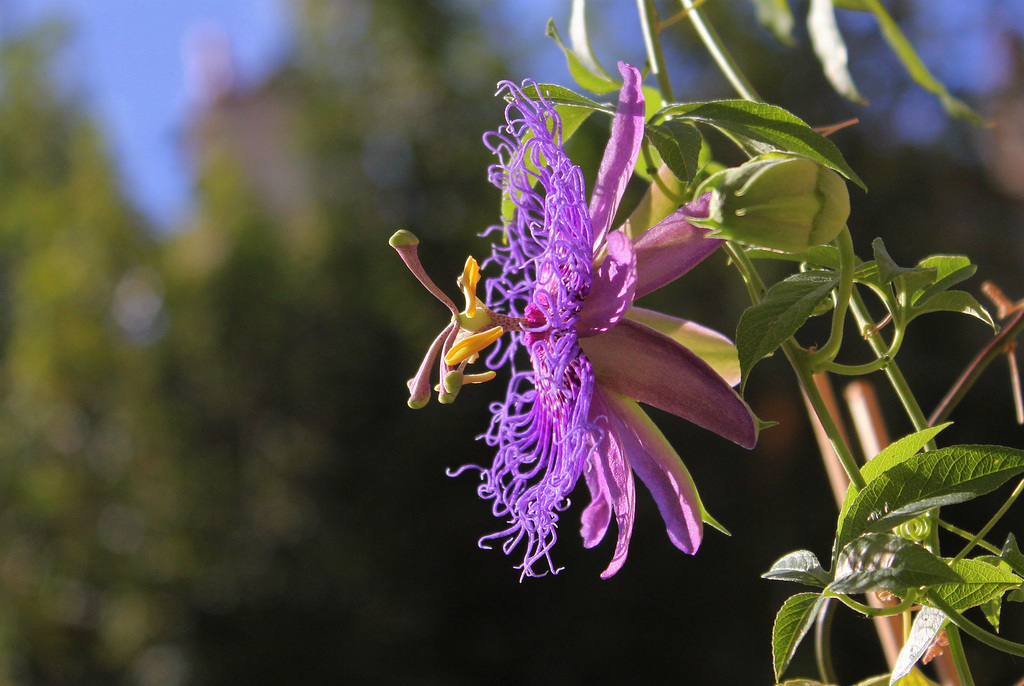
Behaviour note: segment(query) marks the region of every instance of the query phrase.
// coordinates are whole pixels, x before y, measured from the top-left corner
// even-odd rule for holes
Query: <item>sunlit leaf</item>
[[[838,555],[835,566],[835,581],[829,586],[829,590],[837,593],[850,594],[881,590],[896,592],[904,589],[960,581],[959,575],[937,557],[921,546],[897,535],[880,533],[874,533],[858,537],[846,545]]]
[[[587,0],[573,0],[570,15],[570,40],[572,47],[572,51],[583,66],[592,74],[602,78],[611,83],[616,83],[615,79],[608,72],[599,62],[593,52],[586,24],[586,8]]]
[[[970,315],[984,322],[997,331],[998,327],[988,311],[970,294],[964,291],[953,290],[940,293],[928,299],[924,305],[919,306],[915,305],[910,310],[911,317],[934,312],[955,312]]]
[[[819,610],[826,599],[817,593],[806,592],[797,594],[788,598],[778,612],[773,626],[772,639],[773,663],[777,681],[788,667],[797,648],[815,620]]]
[[[891,676],[891,681],[896,682],[909,674],[919,660],[927,651],[948,620],[942,612],[930,607],[923,607],[916,615],[909,635],[899,654]]]
[[[773,33],[778,40],[786,45],[794,45],[793,35],[794,19],[788,0],[751,0],[757,11],[759,22]]]
[[[554,40],[566,57],[570,74],[580,86],[594,93],[603,94],[616,90],[620,87],[621,83],[608,77],[607,72],[599,73],[592,71],[576,53],[565,45],[560,36],[554,23],[553,19],[549,19],[546,31],[546,35]]]
[[[857,494],[847,510],[841,513],[834,550],[836,554],[851,540],[865,531],[885,531],[934,507],[963,502],[996,489],[1012,477],[1024,471],[1024,451],[998,446],[960,445],[915,455],[878,475]]]
[[[771,354],[786,340],[792,336],[812,314],[819,303],[827,297],[838,282],[838,276],[832,272],[812,271],[794,275],[773,286],[760,304],[750,307],[742,314],[738,324],[736,341],[741,366],[742,388],[751,369],[758,361]]]
[[[793,581],[819,587],[825,587],[831,580],[830,575],[823,569],[815,555],[809,550],[798,550],[784,556],[774,563],[768,572],[763,574],[762,578],[773,580]]]
[[[702,140],[700,132],[692,125],[683,121],[669,120],[659,124],[645,126],[645,134],[656,149],[664,162],[681,181],[688,182],[693,179],[698,169]]]
[[[821,64],[826,77],[837,92],[852,101],[863,104],[867,103],[857,90],[848,69],[848,50],[836,22],[832,0],[811,0],[807,21],[809,33],[814,50]]]
[[[962,582],[937,585],[930,590],[944,600],[957,611],[962,611],[1000,597],[1004,592],[1022,584],[1022,578],[1011,572],[999,568],[982,560],[972,559],[959,560],[951,567],[963,578]]]
[[[965,104],[950,94],[943,84],[932,75],[897,24],[879,0],[857,0],[856,4],[861,5],[874,14],[878,21],[884,37],[896,54],[913,80],[926,90],[937,96],[948,113],[955,117],[967,120],[976,125],[984,125],[984,121]]]
[[[849,166],[833,143],[815,131],[799,118],[779,107],[742,100],[723,100],[671,105],[659,111],[654,119],[657,123],[666,118],[688,119],[712,126],[720,130],[758,154],[776,151],[795,153],[809,158],[836,171],[863,188],[867,188]]]

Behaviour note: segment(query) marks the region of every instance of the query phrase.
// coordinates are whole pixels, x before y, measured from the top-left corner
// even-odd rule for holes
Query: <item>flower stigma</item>
[[[409,406],[414,409],[423,408],[429,401],[431,390],[431,366],[439,358],[439,383],[432,386],[442,404],[452,404],[463,385],[484,383],[496,377],[495,371],[465,374],[466,367],[478,360],[480,353],[494,343],[507,331],[522,331],[526,319],[494,313],[481,302],[476,294],[480,278],[480,266],[472,256],[467,257],[462,275],[455,281],[465,297],[465,309],[459,312],[454,304],[427,274],[418,258],[418,240],[410,231],[400,230],[388,242],[399,254],[409,269],[425,288],[449,309],[453,317],[430,346],[415,376],[407,382],[410,391]]]

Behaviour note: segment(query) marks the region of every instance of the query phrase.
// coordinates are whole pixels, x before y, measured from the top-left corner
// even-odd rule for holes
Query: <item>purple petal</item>
[[[606,333],[579,341],[594,370],[597,382],[603,388],[675,414],[747,448],[751,448],[756,444],[757,432],[753,416],[744,402],[728,383],[693,353],[666,336],[649,327],[626,318]]]
[[[637,263],[631,239],[620,230],[608,234],[607,245],[608,251],[604,260],[594,273],[590,291],[583,302],[575,327],[580,337],[592,336],[608,330],[622,318],[632,305],[637,277]]]
[[[648,326],[668,336],[695,354],[708,364],[734,388],[741,380],[740,366],[736,347],[730,339],[718,332],[694,322],[634,306],[627,314],[629,318]]]
[[[636,403],[616,394],[599,392],[620,428],[618,435],[622,450],[626,454],[633,469],[650,491],[665,522],[669,538],[676,547],[689,554],[695,553],[701,543],[703,526],[702,506],[691,477],[676,452],[646,414]]]
[[[591,495],[591,502],[584,510],[581,516],[581,534],[585,548],[592,548],[602,541],[610,522],[612,511],[612,503],[605,471],[593,457],[589,462],[584,474],[587,485]]]
[[[591,459],[594,469],[603,472],[602,479],[608,490],[606,496],[611,503],[616,519],[618,534],[615,551],[607,568],[602,572],[601,577],[606,579],[616,574],[625,562],[632,533],[635,513],[635,487],[630,464],[628,448],[633,443],[630,428],[622,422],[612,407],[606,403],[604,394],[595,389],[590,412],[591,421],[606,432]]]
[[[639,298],[669,283],[685,273],[716,250],[725,241],[706,237],[712,230],[697,227],[687,221],[687,217],[707,217],[710,194],[705,195],[681,208],[636,238],[634,248],[636,253],[638,274],[635,297]]]
[[[618,65],[624,81],[612,126],[612,131],[598,173],[589,209],[593,233],[593,247],[600,246],[614,218],[620,200],[634,169],[644,134],[645,108],[640,73],[636,68],[620,61]]]

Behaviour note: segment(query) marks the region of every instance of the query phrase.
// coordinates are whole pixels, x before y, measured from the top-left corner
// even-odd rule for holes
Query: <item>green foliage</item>
[[[546,35],[553,39],[566,57],[570,74],[580,86],[594,93],[602,94],[611,92],[620,87],[621,83],[616,81],[597,63],[589,49],[589,40],[580,45],[584,47],[582,54],[577,54],[577,51],[566,46],[560,36],[553,20],[549,20],[547,27]],[[578,32],[573,31],[574,48],[579,48],[575,41]],[[583,4],[578,1],[574,3],[574,12],[577,5]]]
[[[841,174],[866,190],[864,184],[849,166],[833,143],[816,132],[803,121],[780,107],[743,100],[723,100],[669,105],[658,111],[652,119],[652,124],[659,124],[664,120],[677,119],[688,120],[715,128],[731,138],[743,149],[755,156],[771,152],[789,152],[809,158]]]
[[[793,581],[822,588],[828,585],[832,579],[831,575],[824,570],[817,558],[811,551],[803,550],[798,550],[784,556],[774,563],[768,572],[764,573],[762,577],[770,580]]]
[[[837,556],[833,581],[827,589],[831,592],[847,595],[882,590],[899,593],[907,589],[950,582],[956,583],[964,580],[941,560],[924,548],[900,536],[890,534],[874,533],[860,536],[846,544]]]
[[[854,538],[866,532],[883,532],[934,507],[963,502],[992,491],[1014,476],[1024,472],[1024,451],[998,446],[981,446],[961,445],[915,455],[879,474],[855,495],[849,506],[840,514],[834,551],[836,555]]]
[[[772,32],[779,41],[787,45],[793,45],[794,41],[792,36],[794,23],[793,15],[788,0],[751,0],[757,10],[758,20]]]
[[[645,136],[658,152],[664,162],[677,178],[687,184],[694,179],[700,166],[699,160],[702,146],[702,136],[695,127],[687,122],[675,120],[668,120],[659,124],[647,125],[645,129]]]
[[[811,271],[791,276],[771,288],[761,303],[744,310],[737,327],[736,343],[740,360],[743,387],[751,369],[758,361],[771,354],[796,332],[813,313],[815,309],[831,292],[838,282],[838,278],[833,272]]]
[[[931,590],[957,611],[961,611],[978,606],[1002,596],[1007,591],[1022,584],[1022,578],[984,560],[974,559],[963,559],[952,563],[951,568],[962,577],[962,581],[934,586]]]
[[[773,625],[772,640],[773,663],[776,680],[779,680],[788,667],[799,645],[816,619],[826,598],[820,594],[807,592],[794,595],[787,599],[777,614]]]
[[[857,90],[848,69],[848,51],[837,24],[832,0],[811,0],[807,19],[808,31],[815,52],[829,81],[837,92],[851,101],[866,104],[864,99]]]

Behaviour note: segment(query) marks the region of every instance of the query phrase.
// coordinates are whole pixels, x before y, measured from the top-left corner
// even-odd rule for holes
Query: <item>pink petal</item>
[[[741,382],[740,366],[736,347],[730,339],[718,332],[691,321],[634,306],[629,311],[626,316],[633,320],[650,327],[669,337],[698,356],[728,383],[734,387]]]
[[[597,383],[603,388],[675,414],[747,448],[756,445],[757,431],[753,416],[744,402],[728,383],[696,355],[666,336],[649,327],[626,318],[606,333],[578,341],[593,366]]]
[[[600,576],[606,580],[619,571],[625,562],[632,533],[635,513],[635,486],[629,460],[629,448],[634,442],[630,428],[621,421],[616,412],[606,401],[606,395],[595,389],[590,408],[590,419],[606,431],[601,443],[591,458],[591,466],[603,472],[603,481],[607,488],[607,496],[611,502],[618,531],[616,546],[612,559]]]
[[[663,286],[681,276],[716,250],[725,241],[706,237],[712,230],[697,227],[687,221],[687,217],[707,217],[710,194],[705,195],[681,208],[653,226],[638,237],[634,245],[637,258],[637,280],[635,297],[639,298]]]
[[[608,330],[622,318],[632,305],[637,277],[637,261],[630,238],[620,230],[607,234],[607,255],[595,271],[590,291],[581,308],[575,328],[581,337],[592,336]]]
[[[594,249],[602,244],[613,220],[623,193],[634,169],[644,134],[645,108],[640,73],[636,68],[620,61],[618,65],[624,81],[612,127],[612,131],[598,173],[590,205]]]
[[[591,502],[584,510],[581,516],[581,534],[585,548],[592,548],[602,541],[610,522],[612,511],[612,503],[605,471],[594,456],[589,461],[584,471],[585,480],[591,495]]]
[[[677,454],[660,431],[635,402],[616,394],[595,391],[595,399],[600,394],[619,428],[617,432],[621,448],[633,469],[650,491],[657,504],[672,543],[682,551],[692,555],[696,552],[702,539],[703,523],[703,509],[692,478]]]

